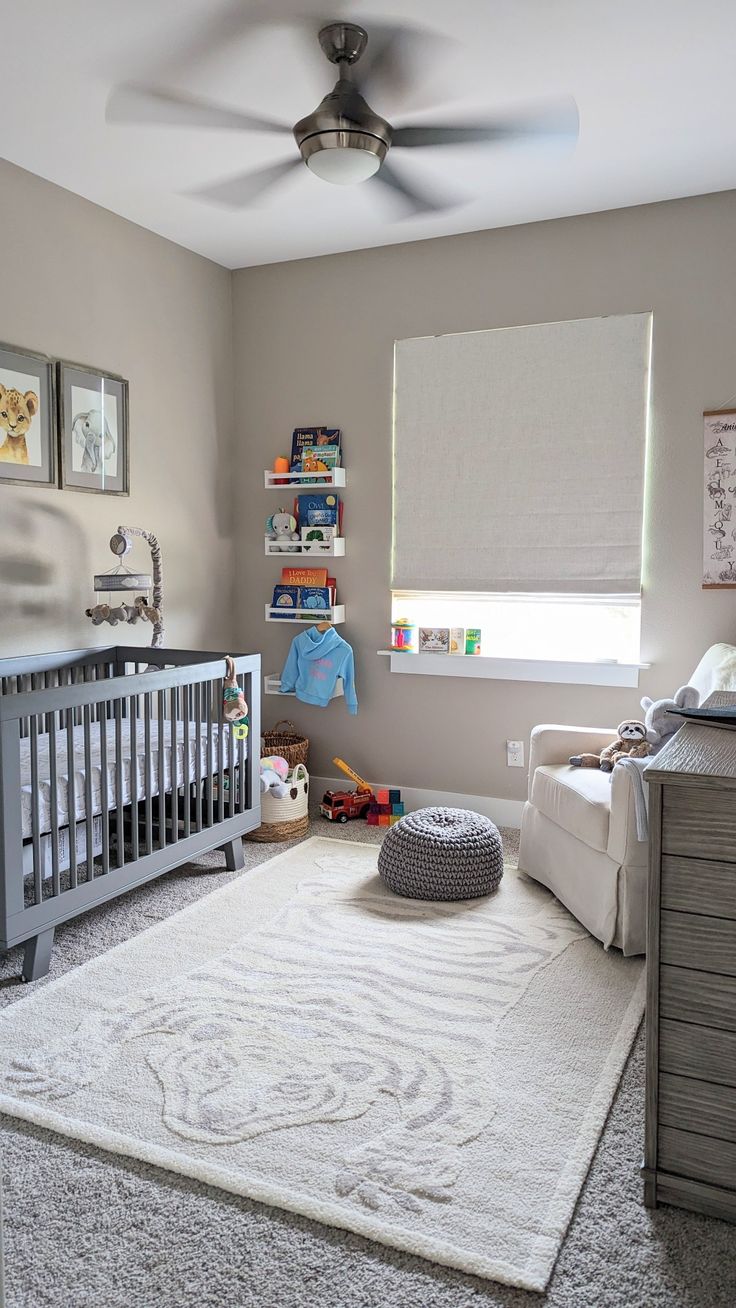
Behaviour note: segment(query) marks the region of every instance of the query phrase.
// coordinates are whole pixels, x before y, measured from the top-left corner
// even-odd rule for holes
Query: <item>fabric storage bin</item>
[[[289,793],[281,799],[268,792],[261,798],[261,826],[250,834],[249,838],[258,841],[286,841],[306,833],[309,825],[308,807],[309,785],[309,775],[304,764],[299,762],[289,773],[285,781],[289,788]]]

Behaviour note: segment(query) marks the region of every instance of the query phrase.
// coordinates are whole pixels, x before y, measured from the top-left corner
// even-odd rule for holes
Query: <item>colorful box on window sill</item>
[[[391,626],[391,652],[416,652],[416,626],[407,619],[397,619]]]
[[[480,655],[481,651],[481,629],[474,629],[470,628],[466,630],[465,641],[465,653],[469,655]]]

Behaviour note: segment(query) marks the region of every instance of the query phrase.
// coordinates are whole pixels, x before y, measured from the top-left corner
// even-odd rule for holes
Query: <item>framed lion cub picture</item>
[[[56,411],[54,365],[51,359],[18,347],[0,344],[0,482],[46,486],[55,486],[57,481],[56,456]]]

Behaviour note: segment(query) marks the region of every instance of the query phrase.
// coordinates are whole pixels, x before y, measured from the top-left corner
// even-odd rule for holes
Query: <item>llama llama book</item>
[[[295,428],[292,435],[291,472],[328,471],[341,464],[341,429],[330,429],[325,427]]]

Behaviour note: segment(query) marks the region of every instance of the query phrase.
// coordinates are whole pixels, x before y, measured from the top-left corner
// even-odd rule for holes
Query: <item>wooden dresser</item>
[[[650,814],[650,856],[648,912],[647,1073],[644,1177],[646,1204],[669,1203],[736,1222],[736,731],[686,724],[648,767]],[[707,706],[736,706],[736,693],[717,693],[708,699]]]

